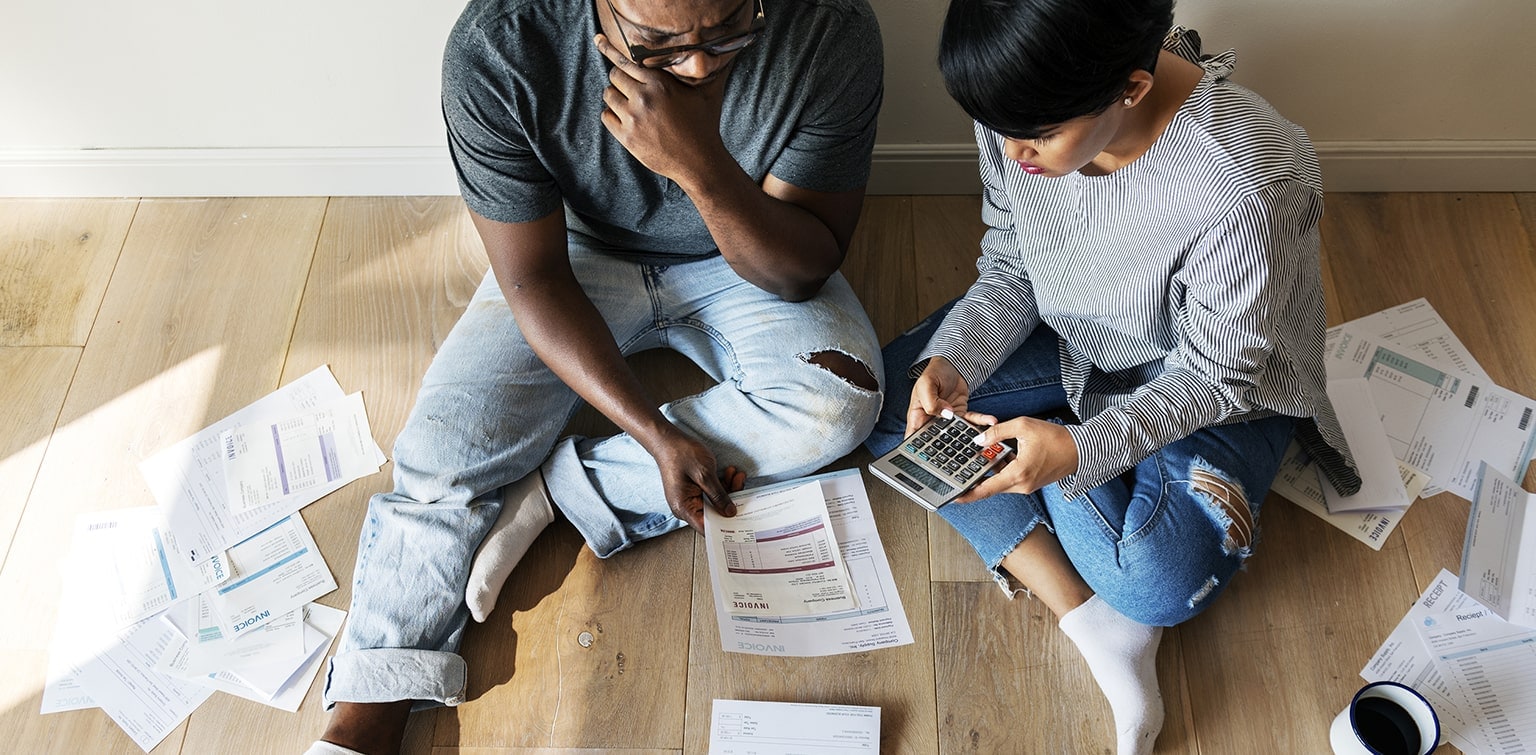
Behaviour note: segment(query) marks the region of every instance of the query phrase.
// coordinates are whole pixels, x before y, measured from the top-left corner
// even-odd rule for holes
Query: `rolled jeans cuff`
[[[430,708],[438,705],[457,706],[465,701],[467,669],[464,659],[455,653],[416,649],[376,648],[355,650],[334,656],[330,664],[325,693],[326,708],[331,708],[336,702],[379,703],[406,700],[418,701],[412,709]]]

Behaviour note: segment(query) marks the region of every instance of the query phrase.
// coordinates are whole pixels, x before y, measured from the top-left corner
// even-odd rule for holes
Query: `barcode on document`
[[[1478,386],[1473,385],[1469,390],[1465,403],[1465,407],[1471,409],[1475,404],[1479,390]]]
[[[1528,407],[1523,410],[1521,419],[1518,425],[1518,429],[1523,431],[1527,429],[1532,415],[1532,408]]]

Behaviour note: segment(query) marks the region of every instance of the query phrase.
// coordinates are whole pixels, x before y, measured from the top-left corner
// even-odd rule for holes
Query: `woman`
[[[1011,596],[1015,581],[1046,604],[1086,659],[1113,710],[1121,753],[1149,752],[1164,718],[1154,665],[1162,629],[1198,615],[1223,590],[1252,549],[1259,509],[1293,434],[1319,462],[1340,492],[1352,495],[1360,485],[1323,386],[1324,309],[1319,271],[1317,223],[1323,210],[1319,170],[1307,136],[1253,93],[1227,80],[1235,62],[1232,52],[1200,60],[1196,35],[1172,28],[1172,0],[953,0],[944,23],[939,63],[949,92],[976,122],[986,224],[978,278],[966,294],[884,348],[889,396],[911,398],[889,402],[867,446],[879,455],[947,408],[986,428],[977,444],[1009,443],[1018,451],[1011,463],[939,513],[966,537]],[[1038,419],[1071,412],[1068,421]]]

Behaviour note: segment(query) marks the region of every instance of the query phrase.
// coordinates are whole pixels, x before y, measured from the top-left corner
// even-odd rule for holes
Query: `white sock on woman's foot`
[[[466,588],[466,603],[475,622],[484,622],[495,605],[505,581],[536,538],[554,519],[551,501],[540,470],[536,468],[524,478],[507,486],[504,491],[501,511],[473,558]]]
[[[1143,625],[1123,615],[1096,595],[1061,618],[1058,626],[1074,643],[1088,663],[1095,680],[1110,703],[1117,731],[1119,755],[1143,755],[1150,752],[1163,724],[1164,710],[1156,673],[1156,656],[1163,628]]]

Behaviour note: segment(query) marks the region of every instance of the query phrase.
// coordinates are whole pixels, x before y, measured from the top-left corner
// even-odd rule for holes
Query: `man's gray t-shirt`
[[[634,159],[601,122],[610,65],[592,41],[600,29],[593,0],[472,0],[449,36],[444,62],[443,104],[449,142],[463,196],[471,210],[491,220],[520,223],[541,218],[565,204],[568,227],[593,249],[642,259],[697,258],[719,252],[695,206],[680,188]],[[866,0],[762,0],[767,25],[754,43],[738,54],[726,84],[720,130],[726,147],[755,183],[769,175],[806,190],[843,193],[866,184],[882,88],[882,49],[876,20]]]

